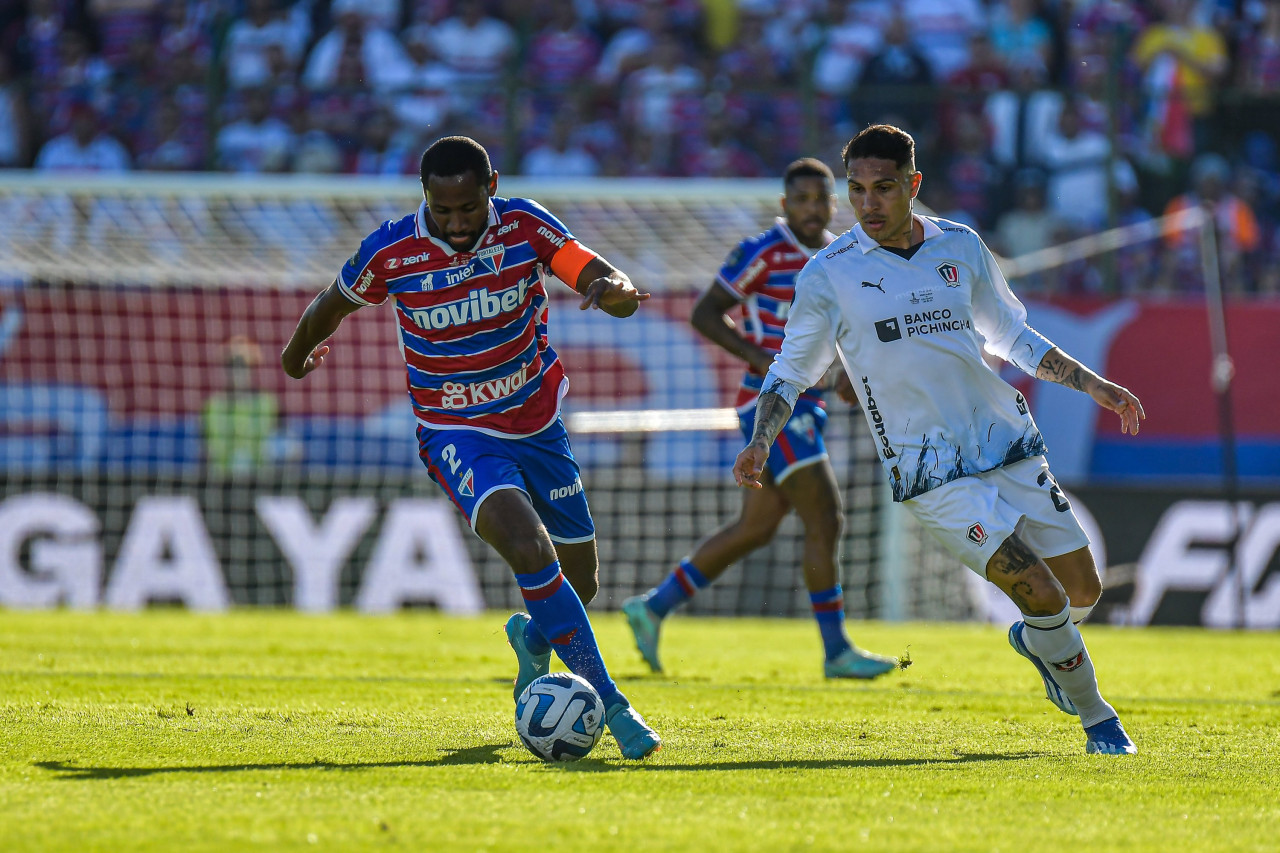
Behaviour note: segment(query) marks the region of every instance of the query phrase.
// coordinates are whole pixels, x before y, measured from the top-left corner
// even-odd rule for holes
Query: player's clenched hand
[[[851,380],[845,371],[839,370],[834,382],[833,389],[840,399],[846,403],[853,406],[860,405]]]
[[[1137,435],[1140,428],[1140,421],[1146,417],[1139,399],[1128,389],[1100,378],[1089,390],[1089,394],[1099,405],[1118,414],[1121,420],[1122,433]]]
[[[579,309],[598,308],[616,316],[626,316],[634,312],[639,302],[646,300],[650,297],[650,293],[638,291],[624,275],[612,274],[594,279],[582,293],[583,299]]]
[[[763,488],[759,480],[768,457],[768,448],[755,444],[750,444],[738,454],[733,467],[733,473],[738,486],[748,488]]]
[[[314,349],[300,365],[292,365],[287,362],[287,350],[282,359],[282,365],[286,373],[294,379],[301,379],[319,367],[331,349],[326,345],[322,344]]]

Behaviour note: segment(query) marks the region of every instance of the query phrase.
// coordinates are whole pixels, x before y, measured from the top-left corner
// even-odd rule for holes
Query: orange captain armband
[[[555,275],[569,286],[576,290],[578,278],[583,270],[590,262],[598,257],[595,253],[583,246],[576,239],[567,243],[552,256],[550,263],[550,268]]]

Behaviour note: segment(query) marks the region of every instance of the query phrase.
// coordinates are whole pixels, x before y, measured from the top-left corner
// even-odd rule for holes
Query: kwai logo
[[[513,374],[497,379],[473,383],[444,382],[441,409],[454,410],[491,402],[514,394],[526,384],[530,375],[530,365],[525,365]]]

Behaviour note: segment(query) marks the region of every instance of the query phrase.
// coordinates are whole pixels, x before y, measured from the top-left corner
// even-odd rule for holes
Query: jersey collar
[[[783,217],[776,217],[775,220],[777,226],[786,239],[792,244],[794,248],[809,257],[813,257],[819,250],[818,248],[813,248],[806,246],[800,242],[788,225]],[[825,240],[825,244],[829,244],[835,240],[836,236],[830,232],[824,229],[823,235]]]
[[[879,243],[866,234],[860,223],[855,223],[852,231],[863,254],[866,254],[879,247]],[[932,220],[913,213],[913,219],[922,223],[924,241],[943,234],[941,228]]]
[[[500,222],[492,198],[489,203],[488,223],[486,228],[479,236],[475,244],[466,250],[458,250],[454,248],[446,241],[437,238],[430,233],[427,223],[427,212],[425,198],[419,205],[415,219],[416,237],[429,240],[444,250],[447,256],[466,253],[473,253],[479,248],[489,230]]]

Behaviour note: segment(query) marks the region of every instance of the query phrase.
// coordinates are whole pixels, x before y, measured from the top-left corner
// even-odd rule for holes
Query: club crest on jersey
[[[980,523],[975,522],[967,529],[967,537],[970,541],[979,546],[983,545],[988,540],[988,534]]]
[[[461,496],[474,497],[474,482],[473,469],[469,468],[461,478],[458,491]]]
[[[949,287],[959,287],[959,271],[957,265],[950,263],[944,263],[937,266],[936,270]]]
[[[496,275],[500,272],[505,251],[505,247],[502,243],[485,249],[477,253],[477,259],[489,273]]]

